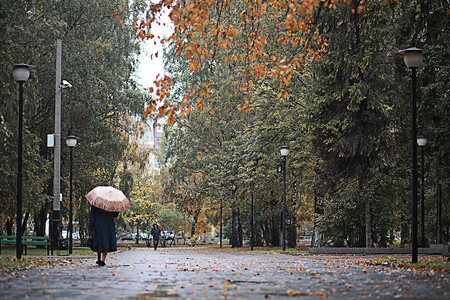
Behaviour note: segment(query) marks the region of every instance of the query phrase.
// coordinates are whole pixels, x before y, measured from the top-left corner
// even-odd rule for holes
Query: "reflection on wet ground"
[[[179,297],[179,295],[177,294],[171,293],[167,291],[159,290],[155,290],[154,292],[142,294],[125,298],[128,300],[141,300],[160,299],[164,299],[168,298]]]
[[[106,268],[95,265],[95,258],[85,259],[74,259],[63,263],[0,275],[0,299],[127,299],[131,300],[152,299],[290,299],[295,296],[304,299],[354,299],[407,298],[448,299],[450,292],[450,274],[439,272],[395,269],[390,267],[376,266],[368,266],[362,262],[368,257],[332,256],[316,256],[308,255],[300,256],[232,251],[223,251],[205,248],[174,248],[155,251],[147,249],[134,249],[109,255]]]

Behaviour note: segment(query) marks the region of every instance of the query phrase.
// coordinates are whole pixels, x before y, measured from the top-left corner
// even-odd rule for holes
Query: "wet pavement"
[[[95,265],[96,257],[64,259],[58,264],[0,275],[0,299],[159,299],[289,299],[293,298],[310,299],[434,299],[450,299],[450,273],[397,269],[387,266],[368,266],[362,262],[371,257],[351,256],[332,256],[294,255],[255,253],[204,248],[167,248],[156,251],[148,248],[133,249],[108,255],[105,268]]]

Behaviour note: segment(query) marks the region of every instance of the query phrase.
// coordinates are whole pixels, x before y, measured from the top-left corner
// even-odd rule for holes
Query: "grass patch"
[[[271,253],[290,254],[308,254],[308,251],[295,249],[287,249],[284,251],[281,249],[258,249],[253,252],[260,253]]]
[[[4,272],[8,272],[27,269],[34,267],[42,266],[47,265],[53,264],[59,262],[59,259],[36,258],[30,257],[22,257],[20,260],[15,257],[0,257],[0,271]]]
[[[407,269],[426,270],[430,270],[442,272],[450,272],[450,262],[443,259],[424,259],[420,260],[416,263],[412,263],[411,260],[401,259],[390,257],[386,259],[378,259],[368,262],[369,265],[389,266],[393,268]]]

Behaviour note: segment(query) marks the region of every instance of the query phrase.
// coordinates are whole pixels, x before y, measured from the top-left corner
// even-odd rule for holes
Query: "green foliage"
[[[434,1],[372,1],[367,4],[367,10],[358,11],[359,0],[327,7],[319,6],[314,14],[314,26],[328,44],[318,60],[308,61],[301,66],[294,66],[289,85],[284,86],[269,76],[253,76],[251,72],[242,73],[248,66],[246,60],[219,59],[235,55],[239,58],[249,53],[240,41],[254,41],[250,31],[256,23],[260,32],[271,31],[260,55],[251,56],[256,65],[271,66],[270,57],[289,57],[304,54],[301,47],[295,48],[277,43],[284,33],[276,17],[239,25],[232,42],[221,48],[207,43],[201,45],[214,52],[214,57],[204,58],[193,73],[184,52],[169,48],[167,68],[173,80],[171,102],[188,107],[181,99],[188,93],[190,103],[206,101],[187,115],[183,113],[175,117],[175,126],[167,128],[167,165],[170,169],[166,190],[179,208],[193,217],[200,209],[211,222],[217,224],[219,202],[223,202],[223,214],[229,235],[231,231],[232,210],[238,213],[243,231],[249,236],[249,195],[253,193],[255,201],[255,220],[258,234],[266,244],[276,244],[281,226],[281,177],[276,172],[280,145],[290,145],[292,150],[288,160],[288,171],[295,167],[298,174],[295,178],[288,172],[288,204],[293,196],[293,179],[303,197],[297,197],[298,220],[312,221],[312,200],[318,195],[320,207],[316,207],[317,226],[333,245],[362,246],[390,246],[401,232],[402,246],[408,239],[411,220],[410,183],[410,75],[396,51],[409,46],[419,46],[430,50],[423,67],[418,71],[420,98],[418,105],[420,129],[432,139],[428,153],[429,163],[426,176],[429,181],[439,175],[443,199],[448,199],[448,123],[448,17],[448,4]],[[219,8],[210,12],[208,22],[232,25],[241,24]],[[206,30],[201,36],[193,34],[188,42],[215,41]],[[427,227],[430,238],[435,218],[428,207]],[[428,197],[436,197],[437,191],[430,182],[427,186],[427,203],[433,203]],[[449,209],[444,209],[444,223],[448,224]],[[207,90],[207,96],[191,92]],[[306,40],[313,37],[299,30]],[[289,97],[278,97],[286,89]],[[235,1],[231,4],[237,7],[244,2]],[[201,84],[209,78],[207,89]],[[236,196],[232,197],[232,187],[236,187]]]
[[[25,86],[24,208],[36,217],[50,208],[52,189],[52,150],[45,147],[46,134],[53,132],[55,41],[60,37],[63,42],[63,75],[75,88],[63,90],[63,137],[70,132],[80,138],[74,153],[74,195],[77,219],[82,233],[86,231],[88,204],[83,196],[96,185],[116,185],[125,191],[133,206],[117,222],[124,229],[131,225],[145,228],[157,218],[168,230],[185,231],[189,223],[192,238],[204,231],[208,223],[219,225],[219,206],[230,236],[232,223],[239,239],[250,232],[250,195],[254,196],[255,224],[258,243],[277,246],[280,242],[282,181],[276,170],[280,160],[279,147],[287,144],[293,149],[287,160],[288,224],[297,230],[292,213],[296,206],[296,220],[312,225],[315,211],[316,225],[332,244],[354,246],[389,246],[400,232],[403,245],[408,238],[410,221],[410,75],[396,51],[412,45],[430,50],[418,72],[418,130],[429,138],[426,154],[427,237],[435,239],[436,212],[431,207],[439,195],[443,202],[443,227],[448,227],[450,216],[448,206],[450,179],[450,102],[448,98],[449,53],[448,2],[430,0],[372,1],[367,3],[368,10],[358,11],[360,1],[315,7],[311,13],[313,30],[290,30],[286,37],[285,8],[275,5],[260,12],[248,10],[254,17],[234,13],[250,6],[246,1],[231,1],[227,7],[207,6],[209,24],[218,24],[200,32],[190,31],[183,51],[170,47],[166,51],[166,68],[171,77],[170,103],[179,107],[179,115],[168,115],[174,126],[166,126],[165,161],[160,160],[162,171],[151,174],[147,161],[151,150],[138,147],[141,124],[131,119],[142,111],[145,96],[131,77],[139,48],[128,20],[137,18],[145,7],[145,1],[98,1],[86,0],[37,2],[10,1],[0,3],[0,60],[9,64],[24,62],[38,66]],[[14,216],[17,134],[17,87],[6,67],[0,70],[0,185],[1,223]],[[68,149],[62,148],[62,192],[66,196],[68,187]],[[163,114],[171,109],[168,101],[153,112]],[[288,40],[303,41],[294,47]],[[313,208],[314,198],[321,204]],[[196,45],[203,53],[195,53]]]
[[[51,206],[53,168],[53,148],[46,148],[46,134],[54,132],[55,56],[55,44],[57,39],[62,39],[62,78],[69,81],[74,88],[62,90],[61,158],[62,162],[61,191],[63,195],[63,218],[67,218],[68,194],[69,154],[63,138],[70,133],[79,137],[78,144],[74,151],[74,197],[75,219],[79,222],[82,233],[86,228],[89,207],[84,196],[89,190],[98,185],[115,185],[116,171],[121,161],[128,160],[124,155],[129,146],[130,115],[139,115],[144,107],[144,95],[131,77],[139,47],[130,24],[117,22],[117,8],[119,4],[131,9],[121,13],[121,19],[135,18],[143,10],[142,1],[130,3],[126,0],[116,2],[84,0],[58,1],[47,1],[34,2],[12,1],[1,1],[0,42],[0,60],[6,63],[0,71],[0,138],[2,145],[0,149],[0,205],[4,208],[0,217],[1,227],[8,217],[14,220],[15,179],[17,143],[17,85],[13,82],[10,72],[5,66],[17,63],[27,63],[35,65],[29,81],[25,84],[24,159],[24,212],[28,211],[39,218],[45,218],[47,211]]]
[[[284,100],[277,101],[277,96],[280,90],[274,80],[267,78],[258,80],[252,76],[256,83],[250,95],[245,85],[246,78],[237,74],[244,66],[244,62],[231,60],[227,62],[213,60],[201,66],[198,72],[192,73],[185,57],[169,50],[167,54],[177,59],[169,61],[167,68],[170,72],[175,83],[171,101],[175,102],[183,97],[183,91],[193,86],[201,90],[200,82],[212,75],[213,82],[210,86],[210,102],[205,103],[203,109],[193,110],[189,115],[177,117],[176,126],[168,128],[167,152],[168,164],[170,170],[166,191],[177,204],[178,208],[185,211],[195,219],[195,215],[200,211],[215,225],[219,224],[218,209],[222,201],[224,218],[235,216],[238,232],[249,232],[249,194],[254,192],[256,221],[259,234],[263,227],[270,232],[278,233],[281,194],[279,177],[276,173],[276,166],[279,159],[279,147],[290,142],[297,135],[289,130],[301,122],[295,116],[300,111],[291,109],[292,103]],[[232,45],[227,49],[214,49],[212,44],[210,49],[216,51],[216,57],[229,52],[244,55],[245,50],[236,45]],[[224,13],[220,15],[221,22],[233,22],[233,16]],[[250,28],[243,28],[238,37],[244,39]],[[273,26],[273,21],[261,24],[266,31]],[[271,39],[270,51],[282,52],[274,46]],[[295,150],[302,151],[304,146],[295,144]],[[296,162],[299,167],[309,162]],[[232,196],[233,186],[236,190],[236,197]],[[248,109],[239,105],[246,102]],[[270,242],[270,233],[265,240]],[[203,96],[199,95],[194,100],[198,100]],[[238,5],[243,3],[237,2],[232,5]],[[297,152],[296,157],[303,157]],[[219,17],[213,13],[214,19]],[[229,210],[235,210],[234,215]]]
[[[173,204],[168,204],[160,206],[158,217],[158,222],[162,230],[167,230],[172,231],[175,233],[187,233],[188,226],[188,220],[186,215],[182,214],[180,210],[177,210]]]

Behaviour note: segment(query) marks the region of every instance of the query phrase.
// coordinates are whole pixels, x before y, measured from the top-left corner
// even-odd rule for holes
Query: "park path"
[[[325,299],[450,299],[450,274],[439,272],[395,269],[390,267],[368,266],[362,262],[369,257],[349,256],[329,256],[293,255],[224,251],[208,248],[174,248],[155,251],[147,248],[140,248],[109,254],[106,267],[100,267],[95,264],[95,257],[66,259],[52,266],[39,267],[0,276],[0,299],[169,299]]]

